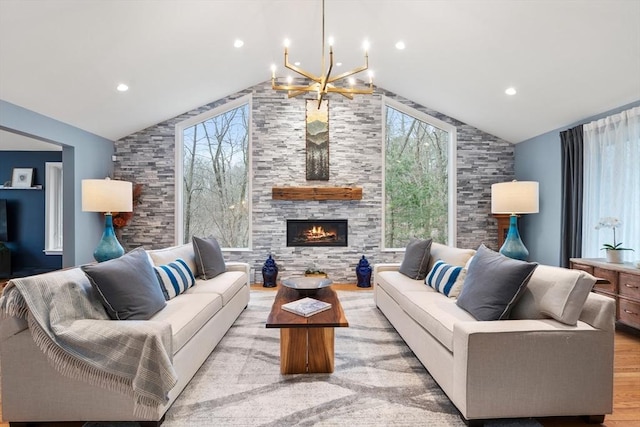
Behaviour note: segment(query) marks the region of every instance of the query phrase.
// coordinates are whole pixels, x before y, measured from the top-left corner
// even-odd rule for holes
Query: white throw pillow
[[[550,317],[568,325],[576,325],[588,296],[596,282],[596,278],[583,271],[543,265],[539,265],[533,274],[526,288],[517,304],[512,309],[511,319],[526,319]]]

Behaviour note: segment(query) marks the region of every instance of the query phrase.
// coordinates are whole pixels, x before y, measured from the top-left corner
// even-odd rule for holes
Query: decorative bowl
[[[282,285],[290,288],[295,289],[302,295],[306,296],[315,294],[319,289],[330,286],[333,281],[325,277],[301,277],[295,277],[283,278],[281,281]]]

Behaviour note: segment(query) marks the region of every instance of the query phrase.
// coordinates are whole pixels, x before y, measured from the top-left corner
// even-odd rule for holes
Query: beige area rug
[[[265,329],[265,323],[276,292],[253,291],[248,306],[166,414],[164,427],[209,426],[464,426],[457,410],[374,304],[372,293],[367,291],[339,291],[339,296],[349,322],[350,328],[336,328],[335,347],[335,372],[331,374],[283,375],[279,374],[279,329]],[[487,424],[491,426],[541,426],[534,420],[501,420]]]

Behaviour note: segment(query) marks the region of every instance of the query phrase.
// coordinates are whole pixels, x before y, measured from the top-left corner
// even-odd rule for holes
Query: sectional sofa
[[[247,305],[249,300],[249,265],[244,263],[230,262],[225,265],[227,271],[208,280],[197,279],[194,286],[166,302],[166,306],[149,319],[164,327],[168,333],[167,348],[171,350],[172,366],[178,380],[168,393],[168,401],[156,409],[153,413],[142,416],[134,410],[134,404],[130,396],[63,375],[52,367],[51,363],[40,348],[36,344],[24,318],[10,317],[0,320],[0,359],[2,386],[2,414],[4,419],[14,423],[81,421],[143,421],[143,425],[157,425],[163,418],[164,414]],[[154,265],[164,265],[182,258],[193,272],[197,271],[193,245],[188,244],[159,250],[147,251]],[[32,281],[53,280],[62,275],[78,278],[76,285],[84,289],[91,289],[89,283],[83,280],[76,268],[33,277]]]
[[[597,280],[584,272],[540,265],[534,271],[521,297],[512,309],[509,320],[479,321],[456,304],[456,298],[450,298],[426,285],[424,280],[415,280],[399,272],[400,264],[376,264],[374,268],[374,296],[376,304],[458,409],[465,420],[472,425],[482,425],[485,419],[560,416],[586,416],[592,422],[602,422],[604,415],[612,412],[614,331],[615,301],[589,291]],[[438,259],[451,265],[470,267],[475,251],[455,248],[433,243],[429,265],[430,270]]]

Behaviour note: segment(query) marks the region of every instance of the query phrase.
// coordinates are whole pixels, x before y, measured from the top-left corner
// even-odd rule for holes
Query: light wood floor
[[[616,331],[615,340],[614,375],[614,406],[613,413],[605,417],[604,427],[640,427],[640,332],[622,327]],[[536,419],[545,427],[564,427],[593,426],[576,417],[554,417]],[[365,292],[371,292],[366,288],[359,288],[353,284],[335,284],[331,287],[337,290],[357,290]],[[269,291],[274,291],[278,288],[265,288],[260,285],[252,285],[252,290]],[[0,422],[0,427],[8,427],[8,423]],[[1,402],[0,403],[0,420],[2,419]]]

